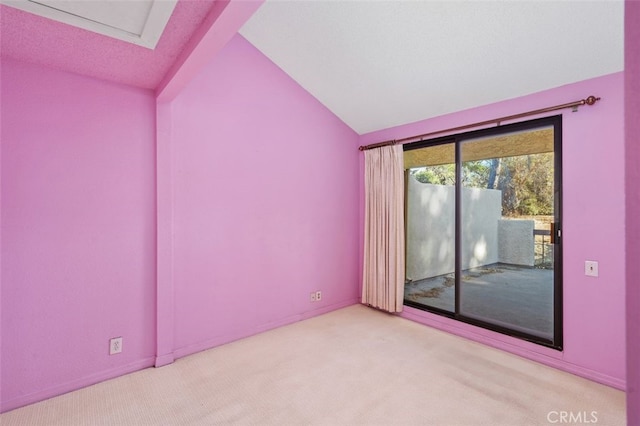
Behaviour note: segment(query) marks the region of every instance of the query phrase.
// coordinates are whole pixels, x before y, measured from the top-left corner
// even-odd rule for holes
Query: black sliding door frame
[[[402,147],[406,151],[445,144],[455,144],[455,260],[455,308],[453,312],[425,305],[405,299],[404,304],[413,307],[457,320],[466,323],[532,342],[562,351],[563,335],[562,246],[562,115],[556,115],[542,118],[484,129],[407,144]],[[462,164],[462,146],[465,141],[478,138],[503,135],[504,134],[538,129],[545,127],[553,127],[554,161],[554,225],[551,230],[551,240],[555,241],[553,257],[554,262],[553,303],[553,339],[548,339],[510,328],[466,316],[461,313],[462,245]]]

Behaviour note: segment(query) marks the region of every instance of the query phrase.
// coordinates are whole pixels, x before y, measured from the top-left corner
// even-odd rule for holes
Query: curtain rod
[[[357,148],[361,151],[372,149],[380,147],[424,140],[424,138],[440,134],[493,124],[497,124],[499,126],[502,121],[507,121],[528,116],[564,109],[573,107],[575,112],[579,106],[586,105],[592,106],[601,99],[600,97],[590,96],[585,99],[559,105],[544,108],[508,116],[498,118],[461,126],[446,129],[394,140],[390,140],[363,146]]]

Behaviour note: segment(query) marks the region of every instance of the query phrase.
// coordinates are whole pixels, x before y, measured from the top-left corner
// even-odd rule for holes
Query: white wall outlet
[[[311,302],[315,302],[316,300],[316,292],[311,292],[310,296],[310,300]]]
[[[322,298],[322,292],[320,291],[316,291],[316,301],[320,301]]]
[[[123,338],[121,337],[118,337],[110,339],[109,354],[112,355],[117,354],[122,352],[122,342]]]
[[[598,277],[598,262],[596,261],[585,261],[585,275],[587,276]]]

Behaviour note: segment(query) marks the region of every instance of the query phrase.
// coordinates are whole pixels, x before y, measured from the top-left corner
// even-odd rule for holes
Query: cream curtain
[[[403,151],[401,145],[394,145],[364,151],[365,159],[365,215],[364,260],[362,303],[390,312],[401,312],[403,305],[405,271],[404,248],[404,182]]]

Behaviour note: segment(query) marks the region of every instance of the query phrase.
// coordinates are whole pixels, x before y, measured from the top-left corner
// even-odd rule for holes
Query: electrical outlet
[[[112,355],[117,354],[122,352],[122,342],[123,338],[121,337],[111,338],[110,341],[109,354]]]
[[[588,276],[598,277],[598,262],[596,261],[585,261],[585,275]]]
[[[320,291],[316,291],[315,295],[316,297],[316,301],[320,301],[322,298],[322,292]]]
[[[310,300],[311,302],[315,302],[317,300],[316,298],[316,294],[317,296],[316,292],[311,292],[310,296]]]

